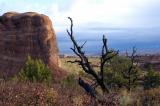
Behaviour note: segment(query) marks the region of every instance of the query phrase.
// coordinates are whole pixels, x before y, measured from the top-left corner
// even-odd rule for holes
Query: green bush
[[[160,86],[160,73],[153,71],[155,70],[150,70],[145,77],[144,82],[144,89],[146,89],[155,88]]]
[[[38,59],[33,60],[29,55],[28,58],[24,66],[21,70],[19,74],[18,75],[18,79],[22,81],[38,82],[42,83],[43,82],[49,84],[52,80],[52,75],[50,70],[47,65],[44,64],[42,60]]]
[[[139,70],[137,67],[134,67],[131,71],[129,75],[128,71],[131,64],[131,60],[129,58],[122,56],[118,56],[114,57],[109,63],[108,61],[108,65],[107,63],[105,67],[104,77],[105,83],[111,88],[119,87],[118,88],[124,87],[128,88],[129,78],[130,75],[130,77],[130,79],[132,83],[131,84],[132,89],[134,86],[135,88],[137,84],[136,79],[138,77],[139,73],[138,74]]]
[[[109,87],[111,89],[116,87],[117,89],[117,87],[120,88],[126,83],[127,83],[127,80],[123,78],[122,74],[111,69],[107,69],[109,70],[105,70],[104,78],[105,82]]]

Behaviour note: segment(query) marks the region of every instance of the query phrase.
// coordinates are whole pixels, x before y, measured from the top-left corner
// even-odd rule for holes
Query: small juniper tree
[[[135,59],[136,55],[135,56],[136,51],[134,47],[133,49],[133,52],[131,56],[120,56],[118,55],[113,58],[109,63],[110,64],[106,64],[105,77],[105,81],[110,88],[117,88],[126,87],[130,92],[131,88],[137,87],[135,86],[138,84],[139,76],[139,68],[137,67],[137,63],[135,63]]]
[[[27,59],[27,60],[24,66],[21,70],[18,76],[19,80],[34,82],[41,82],[39,83],[43,82],[48,84],[50,83],[52,79],[52,75],[50,70],[48,66],[44,64],[42,60],[38,59],[33,60],[29,55]]]
[[[128,65],[130,61],[124,56],[120,56],[118,55],[114,57],[109,63],[110,64],[106,64],[105,69],[104,76],[105,74],[105,83],[110,87],[108,88],[112,89],[124,87],[125,83],[126,85],[128,80],[123,77],[123,71],[128,69]]]
[[[131,56],[127,56],[129,60],[129,63],[127,65],[128,68],[127,69],[122,71],[123,77],[127,80],[127,84],[126,82],[125,86],[127,88],[130,92],[132,87],[136,87],[138,79],[138,75],[139,77],[138,73],[139,75],[138,70],[136,59],[136,50],[134,46],[133,49]]]

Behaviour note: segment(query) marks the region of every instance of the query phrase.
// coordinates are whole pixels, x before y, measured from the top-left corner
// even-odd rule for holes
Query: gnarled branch
[[[72,18],[68,17],[68,19],[69,19],[71,23],[70,30],[67,29],[67,32],[73,44],[73,47],[75,47],[70,49],[80,58],[80,61],[75,61],[79,63],[80,66],[81,64],[82,69],[87,73],[91,75],[95,78],[96,82],[95,84],[96,86],[94,87],[97,87],[97,85],[100,86],[103,91],[109,92],[109,90],[107,86],[104,82],[104,67],[105,63],[109,61],[111,59],[118,54],[118,51],[114,52],[116,51],[109,50],[107,44],[107,40],[103,34],[103,41],[102,39],[103,43],[101,57],[101,61],[100,65],[101,64],[99,72],[101,74],[97,74],[97,73],[92,66],[89,61],[83,50],[83,48],[86,43],[86,42],[81,46],[79,46],[77,42],[74,38],[73,33],[73,22]]]

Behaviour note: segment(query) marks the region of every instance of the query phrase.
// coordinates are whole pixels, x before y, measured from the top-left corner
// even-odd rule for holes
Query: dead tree
[[[109,50],[107,44],[107,40],[104,35],[103,38],[103,44],[101,53],[100,62],[100,68],[99,72],[96,72],[89,61],[84,51],[83,52],[83,48],[86,42],[82,45],[80,46],[74,38],[73,33],[73,23],[72,18],[68,17],[68,19],[69,19],[71,23],[70,30],[67,29],[67,32],[73,44],[73,48],[70,49],[81,59],[78,61],[74,61],[76,62],[80,63],[79,64],[85,72],[86,73],[91,75],[95,79],[95,83],[99,86],[100,86],[103,92],[108,92],[109,94],[109,90],[107,86],[104,81],[104,68],[105,64],[115,56],[119,53],[117,52],[119,51]]]

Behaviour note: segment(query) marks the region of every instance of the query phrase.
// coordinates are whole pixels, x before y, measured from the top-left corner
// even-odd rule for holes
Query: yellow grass
[[[77,57],[62,57],[64,58],[60,58],[61,63],[61,67],[67,71],[68,72],[74,74],[79,74],[80,72],[84,72],[83,71],[80,65],[77,64],[79,63],[72,63],[67,61],[72,61],[79,60],[79,58]],[[94,69],[97,71],[99,69],[98,64],[99,66],[99,58],[97,57],[89,57],[89,62],[93,63],[91,64],[94,65]]]

